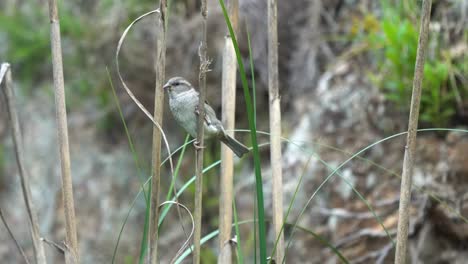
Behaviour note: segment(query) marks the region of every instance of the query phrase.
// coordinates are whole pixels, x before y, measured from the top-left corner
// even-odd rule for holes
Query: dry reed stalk
[[[57,128],[60,154],[62,183],[62,191],[64,206],[66,233],[66,239],[67,247],[70,251],[71,258],[65,258],[68,264],[70,261],[79,262],[79,255],[74,204],[72,182],[68,136],[66,107],[63,74],[62,51],[61,47],[60,26],[56,0],[48,0],[49,10],[49,17],[51,25],[51,44],[53,71],[54,89],[56,109]]]
[[[7,107],[13,132],[13,138],[15,150],[15,154],[18,167],[21,186],[29,221],[35,259],[37,264],[42,264],[46,263],[45,253],[42,241],[40,239],[39,224],[36,210],[34,206],[30,186],[28,173],[24,165],[24,159],[23,161],[24,154],[19,121],[14,94],[12,86],[13,84],[10,66],[7,62],[1,65],[0,76],[0,84],[2,83],[3,75],[5,80],[4,88]],[[27,263],[28,261],[23,251],[14,237],[2,215],[1,215],[5,225],[12,238]]]
[[[209,63],[207,56],[207,0],[202,0],[201,2],[202,30],[202,37],[199,50],[200,63],[199,82],[199,97],[198,112],[199,110],[197,129],[197,138],[196,142],[198,146],[196,149],[196,171],[195,194],[195,202],[194,217],[195,221],[194,240],[193,263],[198,264],[200,263],[201,237],[202,213],[203,166],[203,156],[204,134],[204,119],[205,111],[204,106],[206,94],[206,72],[208,71]]]
[[[231,239],[232,221],[233,189],[233,169],[234,165],[233,152],[225,145],[221,143],[221,169],[220,188],[219,211],[219,252],[218,263],[231,263],[231,245],[228,241]],[[228,135],[234,136],[235,119],[236,75],[236,67],[237,63],[235,51],[230,37],[226,36],[225,41],[225,45],[223,53],[222,95],[222,121]]]
[[[150,263],[156,264],[158,260],[158,240],[159,234],[158,230],[159,214],[159,204],[160,180],[161,168],[160,164],[161,160],[161,146],[162,133],[157,127],[153,126],[153,139],[152,162],[152,169],[153,173],[152,178],[150,218],[149,235],[150,233]],[[166,0],[161,0],[159,6],[160,12],[158,17],[157,30],[157,43],[155,65],[154,65],[156,74],[155,89],[154,114],[154,119],[157,123],[162,124],[163,116],[164,91],[162,88],[164,84],[165,76],[166,44],[165,15],[166,17],[167,5]]]
[[[227,146],[221,143],[221,167],[220,188],[219,211],[219,241],[218,248],[219,250],[218,263],[224,263],[228,264],[232,262],[232,248],[229,242],[231,238],[232,222],[233,188],[233,174],[234,170],[233,153]],[[223,54],[222,83],[222,120],[224,127],[229,135],[234,137],[235,121],[236,85],[236,77],[237,63],[235,51],[232,41],[229,35],[226,36]],[[228,5],[229,15],[233,28],[237,33],[238,23],[238,0],[229,0]]]
[[[278,79],[278,45],[277,22],[277,0],[268,0],[268,56],[269,60],[268,67],[269,99],[270,133],[270,154],[272,174],[272,189],[273,211],[273,221],[275,237],[278,239],[275,257],[276,261],[282,261],[284,254],[284,236],[282,232],[283,220],[283,205],[282,166],[281,139],[281,118],[280,99]]]
[[[397,238],[397,243],[395,257],[395,263],[402,264],[407,262],[407,246],[409,217],[409,210],[411,194],[412,176],[416,144],[416,138],[418,122],[420,102],[422,89],[422,84],[424,69],[425,55],[427,44],[430,15],[432,0],[423,0],[422,7],[419,38],[417,52],[414,77],[409,119],[408,127],[407,142],[405,149],[400,196],[398,229]]]

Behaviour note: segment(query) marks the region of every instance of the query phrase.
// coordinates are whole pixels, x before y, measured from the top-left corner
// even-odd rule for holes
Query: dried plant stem
[[[196,142],[198,146],[196,149],[196,171],[195,194],[195,204],[194,215],[195,221],[194,240],[193,263],[198,264],[200,263],[201,240],[202,210],[203,170],[203,157],[204,135],[204,119],[205,111],[204,106],[206,94],[206,74],[209,64],[207,57],[207,0],[202,0],[201,3],[202,29],[202,37],[199,50],[200,63],[199,82],[199,98],[198,111],[197,138]]]
[[[3,215],[2,209],[0,207],[0,218],[4,225],[11,239],[14,243],[16,247],[22,256],[26,264],[28,264],[30,263],[24,251],[18,241],[15,237],[12,231]]]
[[[231,263],[230,253],[231,249],[230,243],[228,243],[231,238],[232,223],[233,175],[233,151],[223,144],[221,146],[221,169],[220,188],[219,211],[219,253],[218,263]],[[222,93],[222,119],[224,127],[230,136],[234,136],[235,119],[236,77],[236,64],[237,66],[235,51],[232,44],[232,41],[228,35],[225,39],[225,45],[223,55]]]
[[[62,192],[64,203],[64,207],[66,231],[66,242],[70,251],[72,258],[74,258],[75,263],[79,263],[79,255],[75,216],[72,182],[68,136],[67,119],[65,97],[63,71],[62,55],[59,18],[56,0],[49,0],[49,17],[51,25],[51,43],[54,85],[56,110],[57,127],[60,155],[62,183]]]
[[[416,143],[416,138],[420,103],[425,57],[425,53],[427,44],[430,15],[432,0],[423,0],[421,16],[419,41],[418,44],[413,83],[413,87],[408,128],[407,143],[404,156],[402,178],[400,195],[398,228],[397,239],[397,244],[395,256],[395,263],[402,264],[407,262],[407,247],[409,216],[409,207],[411,195],[412,174]]]
[[[268,55],[269,61],[268,65],[269,99],[270,133],[270,153],[272,173],[272,190],[273,212],[273,221],[275,237],[279,237],[278,239],[275,257],[276,261],[282,261],[284,254],[284,237],[282,232],[283,220],[283,208],[282,165],[281,142],[281,120],[280,99],[278,79],[278,49],[277,20],[277,0],[268,0]]]
[[[221,143],[221,169],[220,188],[219,211],[219,252],[218,263],[228,264],[232,262],[232,244],[230,243],[232,226],[233,184],[233,174],[234,170],[233,153],[230,149]],[[222,83],[222,121],[225,129],[230,136],[234,136],[235,120],[236,86],[236,73],[237,64],[235,50],[230,36],[226,36],[223,54]],[[238,28],[238,0],[230,0],[228,3],[229,14],[232,25],[235,30]]]
[[[156,264],[158,260],[158,238],[159,234],[158,230],[159,214],[159,204],[160,180],[161,168],[160,164],[161,158],[161,146],[162,132],[154,125],[153,130],[152,170],[153,173],[152,178],[150,220],[149,232],[150,236],[150,263]],[[164,92],[162,88],[164,84],[165,76],[166,44],[165,15],[166,17],[167,5],[166,0],[161,0],[159,9],[160,9],[157,26],[157,44],[155,64],[156,79],[155,84],[154,118],[157,123],[162,124],[163,114]]]
[[[23,157],[24,157],[19,120],[16,108],[16,104],[12,86],[12,79],[10,65],[6,63],[1,64],[0,77],[0,85],[4,75],[5,79],[5,90],[7,109],[10,119],[13,132],[13,138],[17,163],[19,170],[20,181],[23,195],[28,215],[32,239],[36,262],[40,264],[46,263],[45,253],[43,245],[40,240],[39,227],[37,214],[32,199],[29,181],[29,177],[25,167]],[[14,237],[5,220],[0,209],[0,215],[5,226],[11,237],[14,241],[20,252],[28,264],[28,261],[22,249]]]

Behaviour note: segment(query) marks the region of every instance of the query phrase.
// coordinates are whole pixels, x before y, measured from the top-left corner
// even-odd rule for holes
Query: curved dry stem
[[[188,208],[184,205],[176,201],[165,201],[158,206],[161,207],[167,204],[175,204],[179,207],[183,208],[189,215],[191,220],[192,226],[191,232],[186,240],[179,250],[177,251],[176,255],[172,259],[170,263],[174,263],[177,259],[184,251],[188,246],[193,235],[195,227],[194,224],[194,220],[193,216]]]
[[[120,51],[126,36],[132,27],[132,26],[145,17],[155,13],[161,13],[159,9],[155,9],[140,16],[130,23],[125,30],[119,40],[115,56],[117,73],[120,80],[123,86],[127,93],[134,102],[138,107],[152,122],[160,131],[166,148],[168,152],[171,174],[171,178],[174,178],[174,167],[173,163],[171,150],[165,133],[160,124],[154,120],[153,116],[150,113],[136,97],[131,90],[126,84],[121,74],[120,70],[119,57]],[[183,224],[181,220],[182,225],[182,229],[187,237],[187,234]],[[174,185],[174,192],[177,193],[176,187]],[[177,207],[178,212],[180,207]],[[179,218],[181,218],[179,211]]]
[[[169,144],[165,133],[160,124],[158,124],[150,113],[136,97],[130,89],[126,84],[121,74],[120,70],[119,59],[119,55],[121,47],[122,46],[126,36],[133,25],[145,17],[155,13],[160,13],[159,8],[146,13],[138,17],[138,18],[131,22],[129,26],[125,30],[119,40],[115,56],[117,73],[120,80],[123,86],[127,93],[133,101],[138,107],[152,122],[161,132],[169,157],[171,156],[171,152]],[[171,174],[174,175],[174,168],[172,158],[169,159],[170,164]]]

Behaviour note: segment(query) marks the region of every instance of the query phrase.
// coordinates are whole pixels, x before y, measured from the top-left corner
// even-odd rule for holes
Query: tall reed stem
[[[423,0],[422,7],[419,38],[415,65],[415,69],[409,119],[408,127],[407,142],[405,149],[400,195],[398,228],[397,239],[397,244],[395,256],[395,263],[400,264],[407,263],[407,248],[409,217],[409,212],[411,193],[412,177],[415,153],[418,121],[424,69],[426,46],[427,48],[428,31],[430,19],[430,15],[432,0]]]
[[[218,263],[224,263],[228,264],[232,262],[232,249],[230,244],[232,225],[233,207],[233,181],[234,165],[233,152],[225,145],[221,143],[221,169],[220,188],[219,211],[219,242],[218,246],[219,250]],[[222,119],[223,125],[226,130],[228,135],[234,137],[235,119],[236,93],[236,82],[237,64],[235,51],[230,36],[225,36],[225,42],[223,54],[222,83]],[[238,0],[229,0],[228,5],[229,15],[234,29],[237,30],[238,26]]]
[[[74,204],[72,182],[68,134],[65,95],[63,71],[62,52],[61,46],[60,25],[56,0],[49,0],[49,17],[51,25],[51,46],[52,54],[53,74],[57,124],[57,128],[61,166],[62,190],[64,203],[64,207],[66,231],[66,242],[70,251],[70,258],[66,256],[66,263],[74,262],[79,264],[79,254]]]
[[[199,83],[199,101],[198,108],[199,116],[198,114],[197,138],[196,142],[198,146],[196,149],[196,171],[195,194],[195,203],[194,218],[195,220],[194,241],[193,264],[200,264],[201,237],[202,211],[203,176],[203,156],[204,134],[204,119],[205,111],[204,107],[206,94],[206,72],[208,71],[209,63],[207,57],[207,0],[202,0],[201,3],[202,29],[202,36],[199,51],[200,62]]]
[[[281,118],[280,99],[278,79],[278,46],[277,23],[277,0],[268,0],[268,56],[269,60],[268,67],[269,99],[270,133],[270,155],[272,174],[272,190],[273,212],[273,224],[275,237],[278,237],[275,258],[278,261],[282,261],[284,254],[284,237],[282,232],[283,220],[283,201],[282,170],[281,135]]]
[[[160,180],[161,168],[160,164],[161,160],[161,148],[162,132],[155,126],[153,126],[153,137],[152,160],[152,173],[151,202],[149,231],[150,237],[150,263],[154,264],[158,263],[158,244],[159,230],[158,226],[159,220],[159,206],[160,202],[159,198],[160,192]],[[159,6],[160,12],[157,20],[156,33],[157,42],[155,63],[154,66],[156,75],[155,86],[154,113],[154,119],[158,124],[162,124],[163,118],[163,114],[164,92],[163,87],[165,79],[166,44],[166,31],[165,23],[167,7],[166,0],[160,0],[160,4]]]

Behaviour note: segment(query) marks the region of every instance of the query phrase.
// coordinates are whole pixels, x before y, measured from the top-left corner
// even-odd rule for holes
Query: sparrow
[[[199,111],[198,112],[199,100],[199,94],[188,81],[181,77],[172,77],[162,88],[167,91],[169,96],[169,107],[174,118],[180,126],[182,126],[192,137],[197,138],[197,126]],[[215,138],[221,141],[227,146],[239,157],[240,157],[249,152],[249,149],[231,136],[227,135],[221,121],[217,118],[214,109],[205,101],[204,107],[204,135],[206,139]]]

